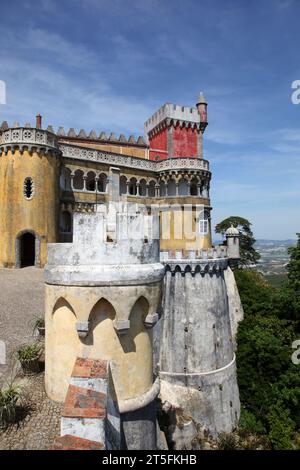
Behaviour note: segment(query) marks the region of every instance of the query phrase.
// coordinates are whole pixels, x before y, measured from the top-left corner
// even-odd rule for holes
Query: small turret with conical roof
[[[229,260],[231,265],[235,266],[240,258],[239,240],[240,234],[238,229],[231,224],[231,226],[227,229],[225,233],[227,246],[227,252]]]

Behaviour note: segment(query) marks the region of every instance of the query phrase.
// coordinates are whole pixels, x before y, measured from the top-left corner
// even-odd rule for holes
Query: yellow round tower
[[[27,127],[21,127],[16,123],[13,128],[2,129],[0,136],[0,267],[22,267],[31,265],[41,267],[46,263],[47,251],[47,243],[58,241],[58,225],[60,154],[56,135],[41,128],[41,117],[37,116],[36,128]]]

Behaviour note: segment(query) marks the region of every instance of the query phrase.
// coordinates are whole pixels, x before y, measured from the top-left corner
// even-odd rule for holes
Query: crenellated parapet
[[[172,272],[172,276],[179,272],[183,276],[189,272],[193,276],[198,273],[203,274],[210,274],[219,273],[227,269],[228,265],[228,260],[225,258],[220,258],[218,259],[206,259],[176,260],[171,259],[162,261],[166,268],[166,271]]]
[[[51,132],[42,129],[27,127],[17,127],[13,128],[10,128],[1,132],[0,137],[0,149],[6,154],[9,150],[13,151],[17,149],[22,153],[26,150],[30,152],[35,151],[42,151],[46,153],[60,154],[57,136]]]
[[[200,130],[200,120],[198,111],[196,107],[182,106],[170,103],[166,103],[157,111],[146,121],[144,126],[145,130],[145,135],[151,138],[152,137],[171,125],[175,126],[185,127],[189,127],[195,129]]]

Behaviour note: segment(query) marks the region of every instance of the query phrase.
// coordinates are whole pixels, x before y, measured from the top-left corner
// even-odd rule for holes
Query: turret
[[[7,123],[2,124],[2,131],[0,139],[0,267],[21,267],[30,265],[43,266],[46,260],[46,248],[47,242],[54,242],[58,240],[58,212],[59,190],[59,176],[61,160],[61,156],[56,135],[41,128],[41,116],[37,115],[36,128],[31,127],[28,122],[23,128],[16,122],[12,128],[7,126]]]
[[[227,246],[228,259],[229,258],[231,264],[236,265],[239,259],[240,259],[239,240],[240,234],[237,228],[236,228],[232,225],[225,231]]]
[[[203,133],[207,125],[207,104],[202,94],[196,107],[184,106],[170,103],[166,103],[149,118],[145,124],[145,134],[146,138],[149,143],[149,156],[151,160],[163,160],[169,158],[203,158],[203,150],[202,145]]]
[[[48,244],[48,263],[45,268],[46,290],[46,305],[45,312],[46,330],[45,347],[46,353],[45,374],[46,390],[49,397],[56,401],[64,401],[73,367],[77,357],[112,361],[114,366],[113,377],[115,391],[121,416],[126,449],[154,449],[156,444],[155,400],[159,390],[158,381],[153,382],[152,343],[152,329],[158,318],[157,312],[159,306],[164,268],[159,262],[159,240],[150,238],[151,228],[158,233],[158,219],[154,218],[152,226],[150,216],[136,213],[134,207],[119,211],[117,205],[111,204],[107,213],[104,205],[96,207],[94,211],[86,213],[79,211],[74,213],[74,230],[73,243]],[[116,216],[115,225],[111,223],[111,212]],[[112,236],[112,225],[117,229]]]

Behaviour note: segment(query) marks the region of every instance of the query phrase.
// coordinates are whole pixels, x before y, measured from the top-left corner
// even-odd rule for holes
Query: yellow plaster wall
[[[160,211],[160,250],[172,250],[174,255],[176,250],[182,250],[185,255],[187,250],[196,250],[207,249],[211,247],[211,234],[210,227],[207,235],[200,235],[198,231],[198,226],[199,212],[194,208],[190,210],[182,211],[180,205],[176,210],[175,206],[171,209]]]
[[[14,267],[16,262],[15,253],[16,238],[19,232],[25,230],[33,230],[41,239],[40,254],[40,263],[42,267],[46,262],[47,250],[46,246],[47,242],[58,242],[58,231],[59,171],[59,161],[57,156],[40,154],[36,152],[30,154],[27,150],[21,154],[18,149],[13,152],[9,151],[6,155],[2,153],[0,161],[0,267]],[[23,190],[24,181],[26,177],[32,177],[35,187],[33,199],[28,200],[24,197]]]

